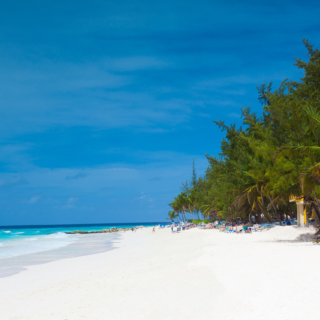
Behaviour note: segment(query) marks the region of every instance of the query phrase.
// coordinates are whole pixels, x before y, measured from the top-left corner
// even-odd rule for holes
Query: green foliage
[[[169,217],[166,219],[173,220],[177,217],[177,213],[174,211],[169,211],[168,214]]]
[[[258,88],[259,100],[263,106],[263,113],[260,118],[247,107],[242,110],[243,125],[238,129],[234,123],[228,126],[222,121],[213,121],[225,134],[225,138],[221,142],[221,154],[217,157],[206,156],[209,164],[204,176],[197,178],[194,162],[191,181],[184,184],[180,193],[170,205],[181,220],[186,220],[188,213],[192,217],[201,215],[205,218],[220,219],[248,219],[249,215],[263,213],[268,221],[279,220],[284,213],[292,215],[296,211],[295,204],[288,201],[291,195],[308,197],[309,201],[317,205],[320,213],[319,191],[320,173],[320,52],[311,45],[308,41],[304,40],[308,53],[309,61],[305,62],[297,59],[295,64],[303,73],[303,77],[298,82],[285,79],[276,90],[272,90],[272,84],[263,84]]]
[[[194,219],[196,220],[190,220],[190,222],[194,224],[199,224],[204,223],[206,224],[210,222],[213,222],[213,220],[207,219],[202,220],[200,219]]]

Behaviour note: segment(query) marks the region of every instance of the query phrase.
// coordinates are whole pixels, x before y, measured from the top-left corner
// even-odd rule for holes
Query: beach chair
[[[234,231],[233,227],[231,226],[229,226],[228,229],[228,233],[233,233]]]
[[[249,228],[251,228],[251,231],[257,231],[259,227],[259,225],[253,225],[255,226]]]
[[[247,226],[244,226],[243,229],[244,233],[252,233],[251,228]]]

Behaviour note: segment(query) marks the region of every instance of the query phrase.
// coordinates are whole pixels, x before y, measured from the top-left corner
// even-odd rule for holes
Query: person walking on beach
[[[155,233],[155,227],[154,225],[152,232],[153,233]]]

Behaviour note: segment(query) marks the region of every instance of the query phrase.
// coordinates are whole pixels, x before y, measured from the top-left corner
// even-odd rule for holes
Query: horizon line
[[[166,223],[169,221],[153,221],[151,222],[133,222],[115,223],[117,222],[111,223],[98,223],[76,224],[78,223],[72,224],[56,224],[48,225],[50,224],[40,225],[0,225],[0,228],[4,228],[21,227],[30,227],[34,228],[39,227],[53,227],[72,226],[88,226],[111,225],[115,224],[119,225],[132,224],[151,224],[162,223]]]

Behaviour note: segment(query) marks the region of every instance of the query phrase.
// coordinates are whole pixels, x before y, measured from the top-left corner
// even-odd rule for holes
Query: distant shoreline
[[[123,224],[81,225],[54,226],[38,227],[34,226],[22,227],[4,227],[0,228],[0,260],[1,262],[7,259],[20,257],[33,254],[54,250],[65,247],[75,242],[77,238],[76,235],[83,234],[118,233],[122,231],[129,230],[134,227],[140,229],[140,226],[147,227],[153,227],[156,223],[136,223],[134,224]]]
[[[94,226],[106,226],[127,225],[145,225],[168,224],[169,222],[168,221],[162,222],[164,221],[160,222],[156,222],[135,222],[115,223],[100,223],[80,224],[63,224],[33,225],[0,225],[0,229],[7,228],[12,228],[16,229],[23,228],[46,228],[65,227],[76,227],[89,226],[87,227]]]

